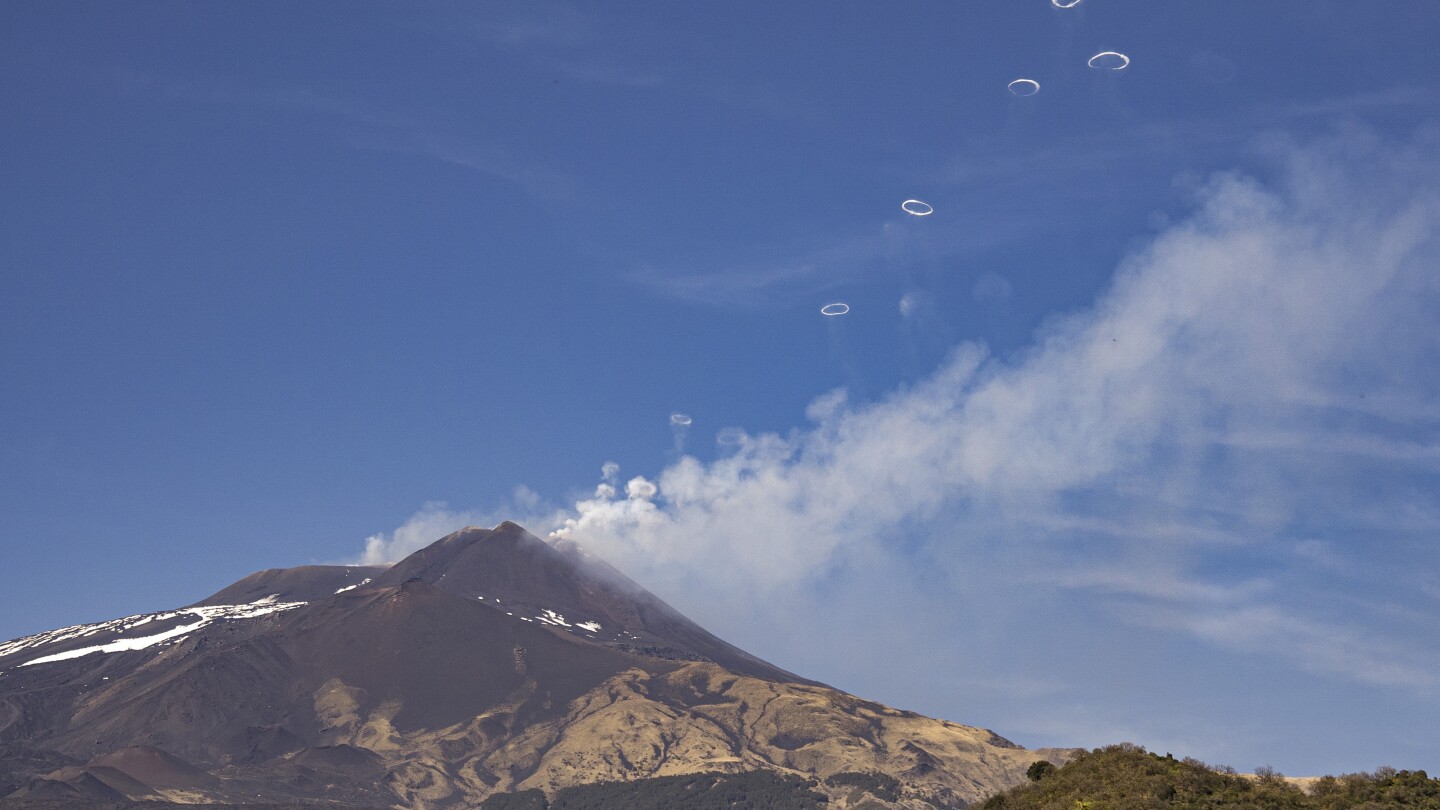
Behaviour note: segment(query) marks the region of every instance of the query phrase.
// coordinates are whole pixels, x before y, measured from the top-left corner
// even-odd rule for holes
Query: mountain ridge
[[[424,808],[462,807],[501,792],[539,788],[548,795],[572,785],[693,773],[766,771],[815,779],[849,771],[875,771],[900,779],[910,793],[896,807],[953,806],[1020,781],[1037,758],[1064,759],[1064,752],[1029,752],[991,732],[896,710],[791,674],[712,635],[612,567],[572,543],[548,544],[514,523],[454,532],[389,567],[306,566],[255,572],[187,608],[54,631],[0,644],[0,752],[7,752],[0,797],[102,801],[116,798],[188,801],[320,800]]]

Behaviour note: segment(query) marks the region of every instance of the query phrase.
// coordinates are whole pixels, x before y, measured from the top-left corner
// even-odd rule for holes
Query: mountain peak
[[[493,533],[508,534],[527,531],[519,524],[508,520],[491,527],[479,525],[467,525],[441,538],[441,542],[449,542],[470,535],[480,534],[487,535]]]
[[[400,588],[419,582],[447,593],[480,602],[518,620],[549,626],[624,652],[665,659],[717,663],[737,673],[768,680],[812,683],[720,640],[613,567],[569,540],[549,543],[508,519],[491,528],[470,525],[447,535],[390,566],[304,566],[255,572],[191,607],[251,604],[262,598],[281,603],[321,603],[334,597],[354,595],[375,588]]]
[[[719,663],[736,672],[772,680],[805,681],[715,637],[619,571],[570,542],[552,545],[512,521],[501,522],[492,529],[469,526],[417,551],[374,578],[374,587],[395,586],[415,578],[449,593],[480,601],[514,616],[560,628],[582,628],[586,638],[618,649],[662,658]]]
[[[514,546],[523,546],[537,544],[548,545],[545,541],[532,534],[518,523],[506,520],[493,527],[473,525],[466,526],[443,537],[426,549],[438,546],[452,546],[458,544],[465,545],[479,543]]]
[[[717,770],[781,770],[812,775],[878,771],[912,781],[919,795],[973,801],[987,789],[1015,783],[1041,754],[1013,747],[993,734],[890,709],[794,676],[713,636],[615,569],[568,541],[549,544],[509,520],[492,528],[466,527],[387,567],[307,566],[256,572],[192,607],[53,631],[0,645],[0,795],[66,804],[160,798],[187,801],[319,797],[353,806],[469,807],[491,793],[536,788],[552,793],[565,785]]]

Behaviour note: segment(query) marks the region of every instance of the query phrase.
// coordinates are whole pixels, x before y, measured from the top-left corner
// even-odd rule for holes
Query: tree
[[[1026,774],[1027,778],[1031,781],[1037,782],[1052,774],[1057,769],[1052,763],[1046,760],[1040,760],[1035,762],[1027,769]]]

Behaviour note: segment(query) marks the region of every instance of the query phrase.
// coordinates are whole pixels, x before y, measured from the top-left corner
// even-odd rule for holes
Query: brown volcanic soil
[[[53,709],[47,727],[60,733],[39,738],[47,748],[80,757],[121,744],[148,744],[201,763],[251,759],[264,749],[250,740],[268,735],[284,740],[278,749],[329,744],[348,719],[388,710],[389,721],[400,733],[445,726],[472,718],[526,688],[535,694],[516,718],[524,723],[553,712],[616,673],[638,665],[661,671],[675,667],[673,662],[644,659],[573,637],[569,633],[516,619],[482,603],[446,593],[418,580],[398,586],[356,589],[302,609],[267,616],[251,627],[238,623],[207,628],[175,647],[93,657],[116,668],[133,661],[141,670],[94,691],[81,690],[68,721]],[[56,697],[41,684],[57,676],[88,682],[90,658],[19,669],[8,677],[30,686],[21,695]]]
[[[923,799],[970,801],[1022,780],[1025,768],[1039,757],[1062,761],[1066,752],[1028,752],[986,731],[897,711],[794,676],[718,640],[618,573],[572,546],[552,547],[509,523],[492,530],[467,530],[449,536],[386,571],[345,574],[324,565],[252,575],[203,603],[252,602],[278,592],[277,600],[309,603],[260,616],[217,621],[166,644],[26,666],[23,661],[51,654],[45,646],[25,648],[0,663],[0,772],[15,797],[65,802],[158,799],[181,802],[332,800],[356,805],[443,808],[470,806],[494,792],[713,771],[767,770],[821,778],[845,771],[880,771],[905,784],[902,807],[919,807]],[[538,621],[545,609],[566,616],[568,628]],[[575,627],[582,621],[600,622],[600,633]],[[335,593],[370,576],[373,583]]]
[[[534,624],[521,622],[476,600],[462,599],[419,581],[343,594],[318,607],[299,614],[283,628],[291,652],[301,663],[302,679],[317,686],[335,678],[357,692],[357,712],[368,713],[393,700],[403,703],[392,719],[398,731],[439,727],[466,720],[503,701],[530,680],[554,703],[567,703],[598,682],[634,664],[634,658]],[[525,669],[516,666],[516,648],[524,650]]]
[[[215,777],[161,750],[148,746],[136,746],[123,749],[98,757],[91,762],[91,772],[97,767],[108,767],[120,772],[141,784],[161,788],[205,788],[214,786],[219,782]]]
[[[123,772],[111,767],[93,765],[67,767],[45,775],[42,779],[30,783],[25,790],[21,791],[22,795],[43,797],[54,792],[54,787],[45,783],[64,783],[77,786],[85,777],[93,778],[112,790],[118,797],[151,795],[152,791],[149,787]]]
[[[35,779],[13,795],[20,798],[54,801],[72,806],[80,802],[117,801],[127,799],[126,794],[112,787],[96,775],[84,770],[67,770],[50,777]]]

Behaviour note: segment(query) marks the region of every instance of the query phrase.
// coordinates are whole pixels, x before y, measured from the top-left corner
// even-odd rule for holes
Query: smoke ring
[[[1007,86],[1010,92],[1015,96],[1026,97],[1037,94],[1040,90],[1040,86],[1038,82],[1034,80],[1026,78],[1021,78],[1010,82]]]
[[[1128,67],[1131,61],[1129,57],[1121,53],[1111,51],[1099,52],[1087,61],[1087,66],[1095,69],[1122,70]]]

